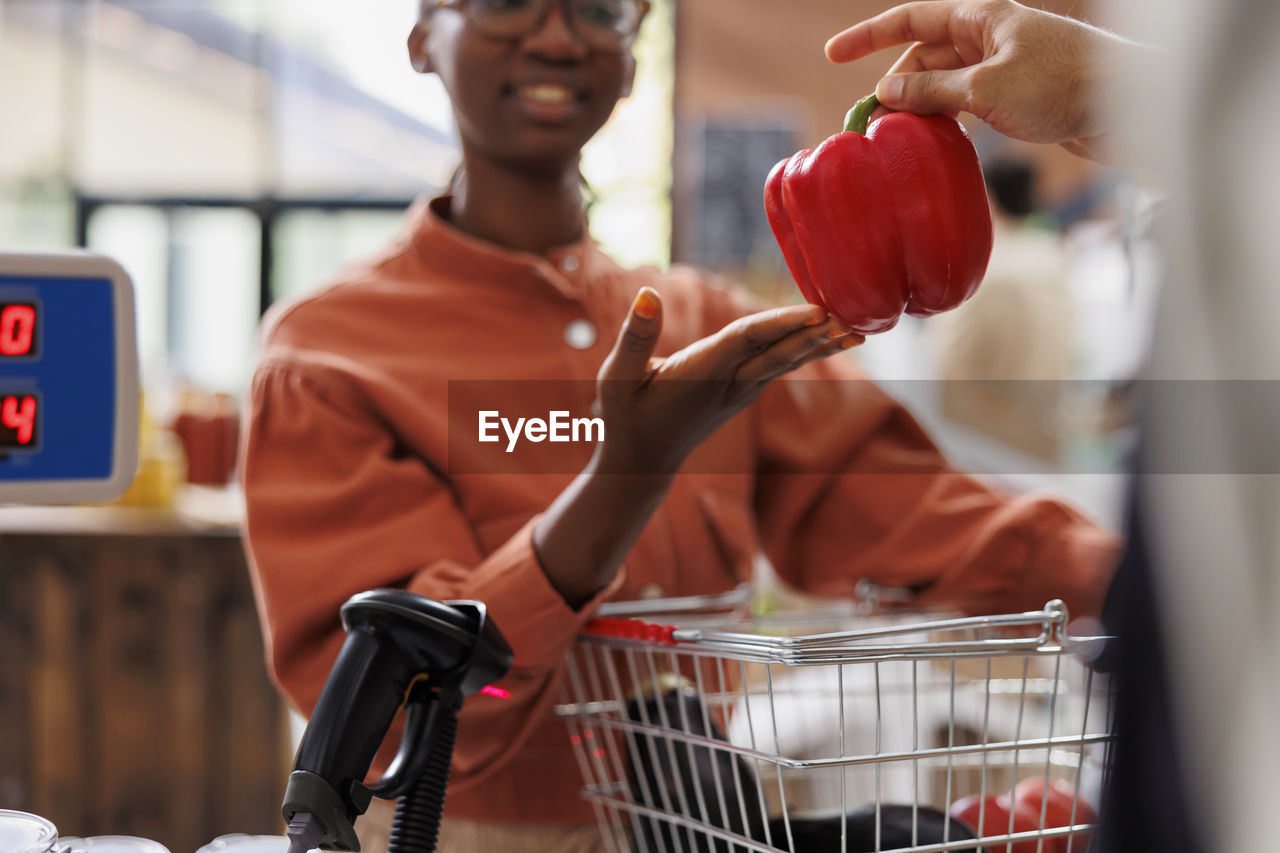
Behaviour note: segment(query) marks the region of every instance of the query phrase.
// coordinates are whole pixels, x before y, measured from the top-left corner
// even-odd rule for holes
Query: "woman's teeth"
[[[519,89],[521,97],[537,103],[548,104],[564,104],[572,100],[573,94],[568,88],[562,86],[550,84],[541,84],[537,85],[524,86]]]

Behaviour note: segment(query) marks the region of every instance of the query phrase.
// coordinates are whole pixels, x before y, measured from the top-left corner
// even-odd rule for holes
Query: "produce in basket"
[[[977,838],[968,826],[934,808],[901,804],[881,804],[879,811],[879,840],[877,845],[877,811],[874,805],[863,806],[845,815],[846,850],[850,853],[870,853],[877,850],[888,851],[938,843]],[[821,818],[792,818],[790,822],[795,853],[823,853],[840,850],[842,827],[840,815]],[[781,817],[771,821],[774,846],[786,849],[786,830]],[[978,853],[975,848],[960,848],[956,853]]]
[[[951,806],[950,815],[975,831],[979,838],[988,838],[1002,836],[1012,833],[1032,832],[1040,828],[1038,813],[1010,799],[1009,794],[981,796],[973,795],[958,800]],[[987,848],[988,853],[1004,853],[1007,847],[1012,853],[1058,853],[1058,839],[1054,838],[1034,839],[1010,843],[996,843]],[[1012,828],[1009,822],[1012,810]]]
[[[764,202],[768,219],[791,273],[807,301],[822,306],[862,335],[891,329],[903,313],[926,317],[955,307],[974,293],[983,278],[992,248],[992,223],[979,159],[961,123],[946,115],[920,116],[896,111],[867,124],[878,103],[873,94],[851,109],[842,132],[777,164],[766,180]]]
[[[628,784],[632,801],[667,814],[682,809],[683,803],[702,821],[702,805],[706,807],[706,825],[755,839],[764,840],[764,820],[755,773],[742,757],[726,751],[690,745],[669,738],[627,732]],[[695,689],[678,676],[666,675],[642,687],[627,705],[628,718],[647,727],[660,726],[722,741],[727,740],[713,720],[704,727],[704,708]],[[678,845],[672,835],[677,831],[670,822],[649,818],[639,819],[644,850],[690,850],[690,831],[680,830]],[[713,842],[703,833],[693,839],[693,853],[745,853],[746,848],[717,839]],[[725,793],[725,810],[721,811],[718,790]]]
[[[1094,810],[1082,797],[1078,797],[1074,785],[1062,779],[1047,780],[1042,777],[1033,777],[1022,780],[1014,788],[1014,802],[1032,813],[1038,822],[1043,803],[1045,827],[1063,827],[1072,825],[1072,809],[1075,802],[1075,824],[1097,824],[1097,816]],[[1072,853],[1082,853],[1088,848],[1092,833],[1083,832],[1073,836],[1074,840],[1071,846]],[[1056,840],[1058,851],[1067,853],[1067,838],[1060,838]]]
[[[631,801],[663,813],[685,813],[702,825],[730,832],[787,850],[787,822],[781,816],[770,819],[766,833],[761,793],[754,769],[740,756],[724,750],[688,744],[656,732],[652,735],[627,732],[628,784]],[[845,815],[846,853],[870,853],[944,842],[977,837],[963,824],[928,806],[886,804],[858,808]],[[650,730],[659,727],[727,743],[726,737],[707,712],[695,689],[681,678],[668,675],[642,687],[626,707],[628,718]],[[684,850],[698,853],[747,853],[743,846],[693,830],[676,827],[661,819],[642,817],[637,821],[641,835],[639,850]],[[828,853],[839,848],[842,831],[841,816],[791,818],[790,830],[794,853]],[[964,848],[958,853],[976,853],[977,848]],[[722,793],[726,809],[720,807]]]

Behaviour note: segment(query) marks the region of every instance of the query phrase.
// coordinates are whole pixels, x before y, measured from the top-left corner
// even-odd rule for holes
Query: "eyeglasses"
[[[558,2],[567,21],[577,36],[590,47],[608,51],[621,51],[629,48],[649,7],[647,0],[435,0],[435,8],[460,8],[465,11],[468,21],[478,32],[493,38],[519,40],[537,31],[544,23],[552,5]]]

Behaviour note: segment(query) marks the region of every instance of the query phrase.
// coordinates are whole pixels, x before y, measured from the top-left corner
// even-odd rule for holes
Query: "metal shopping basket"
[[[1084,662],[1099,652],[1103,637],[1068,637],[1066,607],[1056,601],[1035,612],[974,618],[913,614],[875,615],[829,610],[750,616],[741,606],[708,613],[712,599],[672,599],[605,606],[583,633],[570,656],[558,714],[564,716],[585,783],[581,795],[593,804],[608,849],[659,853],[871,851],[1007,851],[1011,853],[1086,853],[1111,729],[1109,687]]]

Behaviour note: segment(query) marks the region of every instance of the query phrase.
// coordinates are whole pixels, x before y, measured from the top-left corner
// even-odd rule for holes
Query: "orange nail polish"
[[[657,296],[652,290],[645,288],[638,293],[633,306],[634,312],[643,319],[652,319],[658,311],[659,303]]]
[[[825,336],[829,339],[835,339],[841,337],[847,333],[843,330],[837,329],[829,331]]]
[[[849,349],[863,342],[865,340],[854,337],[849,337],[841,343],[841,349]]]

